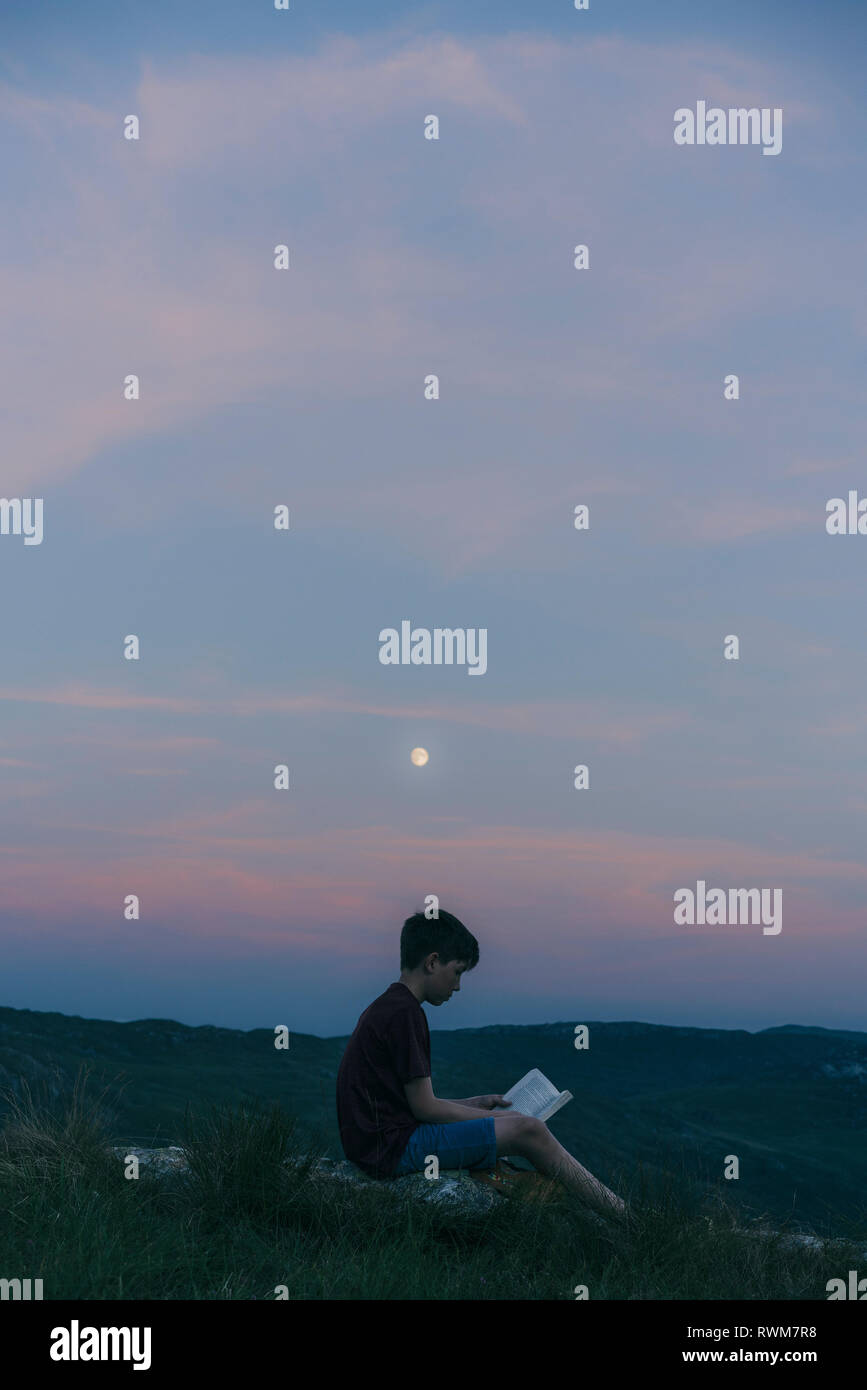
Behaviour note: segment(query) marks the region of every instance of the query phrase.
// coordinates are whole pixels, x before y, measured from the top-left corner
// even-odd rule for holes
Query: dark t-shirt
[[[344,1052],[337,1077],[337,1109],[342,1146],[346,1157],[373,1178],[393,1175],[411,1135],[419,1124],[409,1107],[403,1087],[410,1080],[430,1076],[430,1038],[427,1020],[421,1005],[407,986],[399,982],[390,985],[362,1014]]]

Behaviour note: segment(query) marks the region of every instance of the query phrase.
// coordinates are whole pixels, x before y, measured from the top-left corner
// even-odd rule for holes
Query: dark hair
[[[437,918],[428,920],[421,911],[405,920],[402,930],[400,942],[400,964],[402,970],[416,968],[426,956],[436,951],[444,965],[454,960],[467,963],[467,969],[473,969],[479,960],[478,942],[458,918],[446,911],[440,910]]]

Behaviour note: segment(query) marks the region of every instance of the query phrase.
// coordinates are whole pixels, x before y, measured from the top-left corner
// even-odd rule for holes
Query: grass
[[[183,1144],[189,1170],[158,1176],[143,1169],[137,1181],[124,1177],[124,1165],[112,1152],[112,1116],[105,1094],[89,1097],[87,1073],[81,1073],[71,1092],[39,1100],[26,1088],[12,1099],[0,1137],[0,1278],[42,1278],[45,1299],[273,1300],[284,1286],[290,1299],[331,1300],[573,1300],[576,1286],[586,1285],[591,1299],[824,1299],[826,1281],[858,1266],[856,1248],[844,1244],[819,1252],[787,1249],[781,1238],[761,1239],[728,1200],[724,1191],[693,1188],[679,1176],[614,1184],[629,1202],[633,1217],[625,1231],[591,1216],[567,1193],[547,1203],[503,1199],[482,1219],[419,1202],[405,1206],[384,1190],[310,1178],[317,1154],[280,1107],[217,1107],[187,1115]]]

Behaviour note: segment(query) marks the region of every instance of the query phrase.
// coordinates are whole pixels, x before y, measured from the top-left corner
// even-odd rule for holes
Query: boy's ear
[[[439,957],[438,952],[433,952],[429,954],[424,963],[426,971],[432,971],[434,964],[439,962]]]

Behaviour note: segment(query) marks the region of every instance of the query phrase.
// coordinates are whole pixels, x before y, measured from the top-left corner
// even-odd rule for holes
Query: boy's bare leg
[[[568,1189],[575,1192],[596,1207],[607,1212],[625,1215],[627,1211],[625,1203],[589,1172],[560,1144],[542,1121],[516,1113],[509,1115],[494,1115],[498,1155],[518,1155],[526,1158],[541,1172],[558,1180]]]

